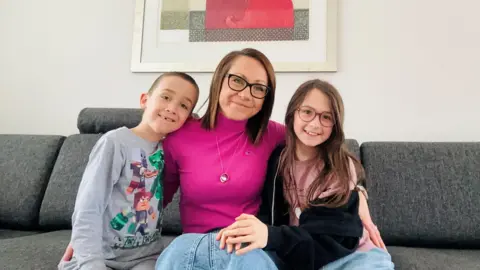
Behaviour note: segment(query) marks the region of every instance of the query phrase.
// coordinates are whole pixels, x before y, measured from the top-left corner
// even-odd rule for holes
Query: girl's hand
[[[376,225],[372,223],[363,223],[363,224],[365,228],[368,232],[371,240],[376,246],[381,248],[387,250],[385,245],[380,235],[380,233]]]
[[[368,231],[370,239],[377,247],[382,248],[386,250],[386,247],[380,235],[380,233],[377,227],[373,222],[369,211],[367,201],[364,193],[363,192],[359,192],[360,201],[359,208],[359,215],[361,219],[365,229]]]
[[[256,248],[262,249],[267,245],[268,239],[268,230],[267,226],[255,217],[254,215],[243,214],[236,218],[236,222],[231,225],[225,229],[222,234],[222,238],[225,237],[227,245],[228,244],[236,245],[236,254],[241,255],[246,253]],[[238,249],[239,245],[243,243],[249,243],[249,245],[243,248]]]

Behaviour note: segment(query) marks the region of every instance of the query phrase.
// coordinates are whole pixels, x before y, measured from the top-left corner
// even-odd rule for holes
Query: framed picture
[[[337,37],[337,0],[136,0],[131,67],[132,72],[160,72],[173,71],[196,72],[213,72],[222,57],[231,51],[249,47],[260,50],[271,60],[276,72],[307,72],[336,71],[337,67],[336,55]]]

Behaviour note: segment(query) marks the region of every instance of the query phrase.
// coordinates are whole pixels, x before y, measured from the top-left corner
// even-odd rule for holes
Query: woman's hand
[[[233,251],[234,247],[234,245],[226,243],[228,238],[224,234],[225,231],[230,230],[233,226],[233,224],[219,231],[219,232],[216,237],[216,240],[221,242],[220,243],[219,248],[222,249],[224,249],[226,245],[227,247],[227,252],[230,253]],[[241,246],[241,243],[235,245],[235,250],[239,250]]]
[[[369,232],[369,236],[372,241],[377,247],[382,248],[386,250],[386,247],[380,235],[380,233],[377,227],[373,222],[368,208],[368,204],[365,196],[363,192],[360,191],[359,194],[360,199],[359,210],[359,215],[361,219],[365,229]]]
[[[236,218],[236,222],[228,227],[221,231],[222,243],[224,240],[227,244],[235,245],[236,253],[237,255],[241,255],[246,253],[256,248],[262,249],[267,245],[268,239],[268,230],[267,226],[255,217],[254,215],[243,214]],[[242,243],[249,243],[249,245],[243,248],[240,248]]]
[[[72,259],[73,253],[73,248],[70,242],[69,245],[68,245],[62,258],[62,261],[70,261]]]

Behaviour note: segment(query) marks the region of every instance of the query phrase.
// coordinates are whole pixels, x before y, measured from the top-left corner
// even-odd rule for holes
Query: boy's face
[[[151,94],[142,94],[141,99],[141,108],[144,109],[143,121],[145,121],[155,133],[165,135],[179,129],[190,115],[198,99],[198,91],[191,83],[179,77],[173,76],[167,76],[162,79]]]

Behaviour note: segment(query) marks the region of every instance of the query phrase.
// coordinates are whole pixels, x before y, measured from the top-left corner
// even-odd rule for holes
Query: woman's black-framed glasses
[[[237,75],[233,74],[227,74],[228,84],[228,85],[232,90],[240,92],[241,91],[248,87],[250,88],[250,92],[252,96],[258,99],[263,99],[267,95],[270,90],[268,86],[261,84],[256,83],[252,83],[252,84],[248,82],[243,78]]]
[[[299,116],[303,121],[308,122],[312,121],[318,114],[319,116],[320,122],[322,126],[327,127],[333,127],[335,123],[334,118],[331,112],[326,112],[326,111],[319,113],[318,113],[312,108],[308,106],[302,106],[297,109]]]

